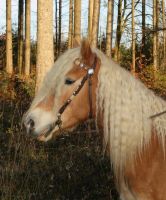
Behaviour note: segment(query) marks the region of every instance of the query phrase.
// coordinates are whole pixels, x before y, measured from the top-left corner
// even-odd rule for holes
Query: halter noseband
[[[46,133],[45,136],[49,135],[50,131],[52,131],[57,125],[61,130],[62,119],[61,121],[61,116],[66,109],[68,105],[72,102],[73,98],[78,94],[83,87],[87,80],[88,80],[88,90],[89,106],[89,118],[92,118],[92,87],[92,82],[91,78],[93,75],[96,67],[97,61],[97,57],[95,54],[94,62],[91,67],[88,66],[82,63],[77,64],[88,72],[86,74],[83,78],[77,88],[73,93],[67,100],[60,108],[57,115],[57,119],[52,125],[49,131],[49,133]]]

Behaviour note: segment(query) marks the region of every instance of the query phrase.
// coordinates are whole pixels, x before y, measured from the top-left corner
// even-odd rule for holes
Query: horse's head
[[[100,65],[100,61],[96,54],[92,50],[90,46],[88,41],[84,40],[82,43],[81,48],[77,48],[70,50],[63,55],[56,61],[54,66],[46,76],[42,86],[32,103],[30,108],[25,115],[23,121],[27,131],[27,133],[36,136],[40,140],[46,141],[52,138],[53,134],[56,135],[60,135],[59,126],[65,130],[69,130],[73,128],[81,122],[87,120],[90,111],[94,118],[96,111],[96,91],[98,79],[98,73]]]

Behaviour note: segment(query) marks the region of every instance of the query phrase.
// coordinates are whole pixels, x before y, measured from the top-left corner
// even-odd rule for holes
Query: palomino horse
[[[61,133],[60,128],[67,130],[71,130],[80,123],[88,119],[89,115],[96,119],[97,124],[103,131],[104,147],[110,156],[116,179],[117,187],[122,200],[166,200],[166,160],[165,156],[166,144],[166,114],[161,112],[166,108],[166,102],[154,94],[149,90],[138,80],[134,78],[131,74],[109,59],[101,52],[96,49],[91,49],[88,41],[84,40],[80,48],[76,48],[69,50],[58,59],[55,64],[47,75],[40,90],[34,99],[30,108],[25,115],[23,120],[28,133],[35,136],[40,140],[47,141]],[[157,116],[156,113],[161,113]]]

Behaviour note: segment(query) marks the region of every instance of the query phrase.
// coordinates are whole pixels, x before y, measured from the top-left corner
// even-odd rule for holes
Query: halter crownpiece
[[[89,74],[92,74],[92,71],[93,71],[94,74],[94,67],[95,68],[92,64],[91,68],[85,64],[81,61],[81,58],[76,58],[74,62],[74,64],[78,66],[82,69],[84,69],[88,71],[90,70]],[[96,56],[95,55],[95,57],[96,57]],[[93,62],[93,64],[94,64],[94,63]],[[93,69],[93,70],[92,70],[92,69]]]

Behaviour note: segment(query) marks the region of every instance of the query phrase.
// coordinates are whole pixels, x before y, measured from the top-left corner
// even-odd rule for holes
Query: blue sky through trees
[[[62,0],[62,40],[67,38],[68,31],[69,13],[69,0]],[[104,35],[106,30],[107,10],[107,0],[101,0],[100,18],[99,31],[99,37],[102,37],[103,33]],[[36,39],[37,21],[37,0],[31,0],[31,37],[34,41]],[[81,20],[82,26],[82,35],[85,36],[87,35],[88,21],[88,0],[82,0],[82,16]],[[6,0],[1,0],[0,9],[0,34],[5,33],[6,25]],[[18,21],[18,0],[12,0],[12,28],[17,31]],[[139,5],[135,11],[136,21],[136,31],[140,32],[139,31],[141,26],[141,5]],[[127,42],[130,44],[130,41],[127,41],[127,39],[132,37],[129,37],[131,25],[131,18],[130,16],[128,23],[128,27],[123,36],[122,41],[123,42],[127,44]],[[117,15],[117,0],[115,0],[114,17],[114,38],[115,36],[116,31]],[[152,0],[147,0],[147,4],[146,9],[147,14],[152,14]],[[151,25],[152,24],[152,20],[151,16],[147,15],[146,20],[147,23]],[[131,6],[129,3],[128,11],[127,9],[126,14],[131,11]],[[55,14],[55,0],[53,0],[54,6],[54,16]],[[130,2],[131,0],[127,1]],[[55,19],[55,15],[54,18]],[[55,24],[55,20],[54,21]]]

